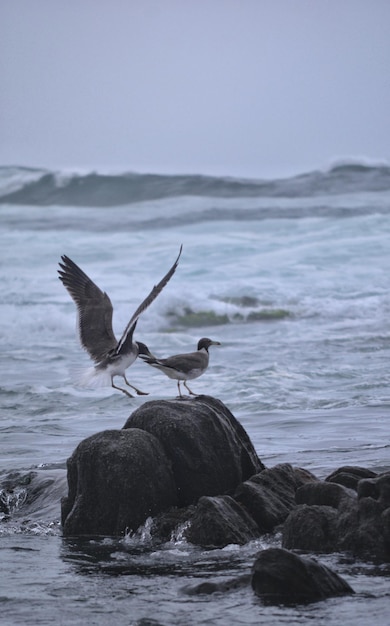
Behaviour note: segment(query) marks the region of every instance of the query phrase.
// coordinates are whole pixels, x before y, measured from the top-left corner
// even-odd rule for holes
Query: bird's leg
[[[121,391],[127,395],[128,397],[133,398],[134,396],[128,392],[128,391],[122,388],[115,385],[112,377],[111,380],[112,387],[116,389]]]
[[[188,386],[186,382],[187,381],[183,381],[183,383],[186,388],[191,395],[195,396],[198,395],[193,392],[191,390]]]
[[[148,392],[143,392],[135,387],[136,386],[131,385],[128,381],[125,375],[123,377],[127,385],[133,389],[135,390],[138,395],[149,395]]]
[[[179,397],[181,398],[183,397],[181,391],[180,384],[180,380],[178,380],[177,383],[179,393]]]

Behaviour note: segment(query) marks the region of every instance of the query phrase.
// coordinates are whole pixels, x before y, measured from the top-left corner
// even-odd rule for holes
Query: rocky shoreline
[[[334,595],[353,593],[351,587],[333,571],[313,559],[296,554],[308,552],[313,554],[345,552],[357,558],[377,563],[390,563],[390,472],[379,474],[361,467],[342,466],[322,481],[305,469],[285,463],[268,468],[260,460],[246,431],[221,401],[208,396],[198,396],[192,399],[162,400],[147,402],[132,413],[121,430],[106,430],[87,438],[78,445],[67,464],[68,494],[62,498],[62,527],[64,537],[97,536],[121,536],[136,530],[152,517],[151,534],[158,541],[170,541],[179,527],[183,537],[190,543],[207,548],[223,547],[230,544],[243,544],[269,533],[282,533],[282,547],[263,550],[257,555],[249,580],[255,593],[268,602],[310,602]],[[209,582],[185,591],[192,594],[222,590]],[[0,497],[2,517],[7,517],[6,497]],[[235,580],[224,586],[244,584],[249,581]]]

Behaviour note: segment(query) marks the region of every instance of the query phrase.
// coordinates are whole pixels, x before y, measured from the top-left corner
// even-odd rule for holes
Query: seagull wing
[[[156,298],[169,281],[175,272],[182,252],[182,244],[177,259],[167,273],[157,285],[155,285],[149,294],[139,306],[131,318],[126,327],[119,342],[116,347],[116,353],[118,354],[122,351],[126,351],[127,348],[132,341],[132,337],[136,323],[139,317],[149,306]]]
[[[206,367],[208,362],[208,357],[207,353],[197,352],[174,355],[173,356],[156,360],[155,364],[158,368],[159,365],[165,368],[176,370],[183,373],[188,373],[195,369]]]
[[[173,369],[184,374],[200,367],[204,365],[204,355],[199,352],[190,352],[187,354],[177,354],[170,356],[165,359],[159,359],[156,364],[161,365],[169,369]]]
[[[113,308],[109,296],[100,290],[97,286],[70,258],[64,255],[60,264],[59,278],[76,304],[78,312],[80,342],[97,364],[106,357],[109,351],[115,349],[117,342],[112,327]]]

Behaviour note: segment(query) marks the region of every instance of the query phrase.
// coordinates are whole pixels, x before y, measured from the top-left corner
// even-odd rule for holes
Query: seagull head
[[[198,348],[197,346],[198,351],[204,349],[208,352],[208,348],[212,345],[221,345],[220,342],[212,340],[208,338],[201,338],[198,343]]]

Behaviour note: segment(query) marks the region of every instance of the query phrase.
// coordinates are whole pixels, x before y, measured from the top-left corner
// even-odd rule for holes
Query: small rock
[[[259,553],[252,569],[252,587],[255,592],[266,603],[273,604],[308,603],[324,599],[329,597],[354,593],[350,585],[332,570],[312,559],[301,557],[281,548],[270,548]]]
[[[252,518],[234,499],[226,495],[213,497],[204,496],[199,501],[193,516],[190,521],[190,525],[188,529],[185,533],[187,540],[196,545],[219,547],[223,547],[230,544],[237,544],[242,545],[259,536],[259,530],[256,524]]]

